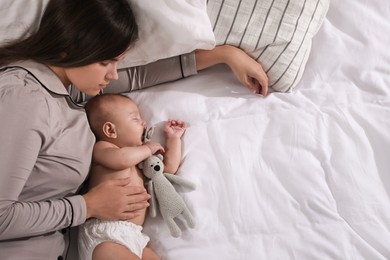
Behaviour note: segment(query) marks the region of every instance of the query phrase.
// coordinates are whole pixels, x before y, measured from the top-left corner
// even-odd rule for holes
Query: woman
[[[121,85],[107,85],[112,81],[118,79],[117,66],[138,36],[138,30],[128,0],[51,0],[47,6],[38,31],[27,38],[10,43],[0,48],[0,119],[2,123],[0,130],[0,259],[67,259],[70,227],[78,226],[91,217],[114,220],[127,220],[136,217],[139,211],[147,207],[149,196],[143,188],[129,185],[128,179],[105,182],[80,196],[79,189],[87,176],[91,161],[91,153],[95,140],[88,124],[84,109],[77,103],[85,101],[86,95],[93,96],[104,90],[117,93],[124,89]],[[149,86],[165,80],[172,80],[195,73],[199,70],[218,63],[227,63],[242,82],[255,91],[265,95],[267,90],[267,79],[262,68],[242,51],[230,46],[221,46],[211,51],[200,51],[180,57],[165,60],[146,66],[121,70],[125,80],[131,80],[127,90]],[[180,66],[164,67],[164,63],[179,64],[178,60],[189,56],[188,68],[191,73],[182,76]],[[153,77],[149,80],[139,80],[136,75],[170,75],[166,78]],[[135,80],[126,75],[135,75]]]
[[[137,215],[137,210],[147,207],[149,195],[142,189],[128,185],[127,179],[105,183],[82,196],[77,194],[80,186],[86,177],[90,166],[92,148],[95,140],[89,128],[83,108],[73,103],[68,93],[70,83],[88,95],[96,95],[111,80],[117,79],[116,65],[123,57],[130,45],[137,39],[138,31],[131,9],[126,0],[53,0],[48,4],[38,31],[26,39],[15,42],[0,49],[0,63],[3,67],[0,77],[0,119],[7,123],[1,128],[0,191],[0,259],[64,259],[67,254],[69,228],[84,223],[87,218],[94,217],[102,219],[131,219]],[[128,194],[127,199],[123,200],[122,194]]]

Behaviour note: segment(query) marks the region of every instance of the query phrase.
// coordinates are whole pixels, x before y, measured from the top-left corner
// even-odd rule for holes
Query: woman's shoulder
[[[14,66],[8,66],[10,67],[4,68],[0,71],[0,109],[4,109],[4,111],[8,111],[15,115],[19,115],[26,120],[26,123],[32,120],[38,120],[42,123],[47,121],[47,118],[50,113],[49,108],[49,97],[46,92],[42,87],[37,79],[26,70],[20,67]]]
[[[52,70],[47,66],[43,64],[28,60],[13,63],[3,67],[0,70],[0,88],[5,89],[18,88],[22,87],[24,92],[27,91],[40,92],[44,93],[47,92],[54,93],[60,95],[69,95],[62,83]]]
[[[2,67],[0,70],[1,85],[6,85],[3,83],[10,83],[17,82],[26,78],[28,74],[28,71],[18,66],[13,66],[13,64],[11,64],[8,66]]]
[[[8,69],[0,73],[0,116],[1,120],[9,124],[8,128],[10,132],[15,133],[24,129],[26,132],[32,130],[41,134],[45,135],[44,133],[49,129],[50,115],[50,110],[48,104],[48,100],[44,93],[40,90],[39,85],[32,80],[25,71],[18,69]]]
[[[39,102],[43,99],[46,99],[44,92],[42,92],[42,86],[40,86],[39,82],[26,71],[20,68],[8,68],[0,72],[0,98],[2,103],[16,102],[21,105],[28,100],[35,100],[35,102]]]

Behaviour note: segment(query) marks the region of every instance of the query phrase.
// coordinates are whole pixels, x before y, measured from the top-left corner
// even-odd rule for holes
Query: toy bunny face
[[[148,158],[143,162],[141,167],[140,167],[143,171],[144,175],[150,179],[153,179],[153,177],[159,174],[162,174],[164,170],[163,158],[162,155],[153,155]]]

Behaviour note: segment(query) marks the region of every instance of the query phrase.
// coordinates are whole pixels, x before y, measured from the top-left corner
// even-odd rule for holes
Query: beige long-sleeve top
[[[87,176],[90,165],[92,150],[95,140],[88,124],[84,108],[76,103],[85,101],[85,96],[79,93],[73,87],[70,94],[57,77],[47,66],[31,61],[16,62],[0,70],[0,241],[0,259],[65,259],[69,242],[68,227],[83,224],[86,218],[86,204],[81,195],[77,195],[79,188]],[[111,92],[124,92],[157,84],[162,81],[173,80],[196,73],[194,55],[191,54],[160,61],[152,65],[120,70],[121,83],[106,88]]]

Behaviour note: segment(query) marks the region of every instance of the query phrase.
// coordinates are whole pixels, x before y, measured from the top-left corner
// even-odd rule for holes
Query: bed
[[[294,88],[287,92],[273,92],[264,98],[251,93],[238,82],[227,66],[221,65],[202,71],[196,76],[130,94],[137,102],[146,120],[157,127],[154,139],[163,142],[160,126],[166,118],[182,118],[190,124],[184,136],[183,159],[178,175],[194,182],[197,186],[195,191],[178,190],[197,220],[196,229],[189,229],[182,218],[178,221],[184,232],[181,238],[173,238],[161,217],[147,219],[144,230],[151,238],[150,246],[166,260],[194,259],[254,260],[267,259],[390,259],[390,160],[390,51],[390,2],[383,0],[367,1],[331,0],[329,8],[321,26],[312,39],[311,51],[301,78]]]
[[[371,260],[390,259],[390,157],[390,19],[390,2],[386,0],[358,1],[350,0],[321,2],[323,9],[303,54],[287,85],[279,85],[273,74],[269,81],[275,90],[266,97],[251,93],[239,83],[227,66],[219,65],[200,72],[194,76],[128,94],[139,104],[142,115],[147,122],[156,127],[152,139],[164,143],[161,127],[166,118],[181,118],[189,124],[183,140],[183,158],[178,175],[197,184],[194,191],[177,188],[196,220],[196,228],[190,229],[180,217],[177,224],[184,230],[180,238],[172,237],[161,216],[147,218],[144,229],[151,239],[150,246],[165,260],[177,260],[222,259],[226,260],[325,259],[360,259]],[[213,30],[216,38],[205,41],[196,48],[208,48],[221,43],[234,44],[234,39],[220,36],[232,31],[223,31],[217,25],[216,7],[226,1],[204,1],[211,24],[202,24]],[[281,73],[273,70],[280,65],[265,64],[269,73]],[[279,11],[284,12],[282,6],[291,1],[280,1]],[[240,11],[226,16],[235,17],[242,15]],[[236,5],[244,6],[244,1],[232,1]],[[280,42],[276,42],[274,48],[280,48]],[[173,49],[185,53],[188,49]],[[273,14],[260,8],[268,16]]]

